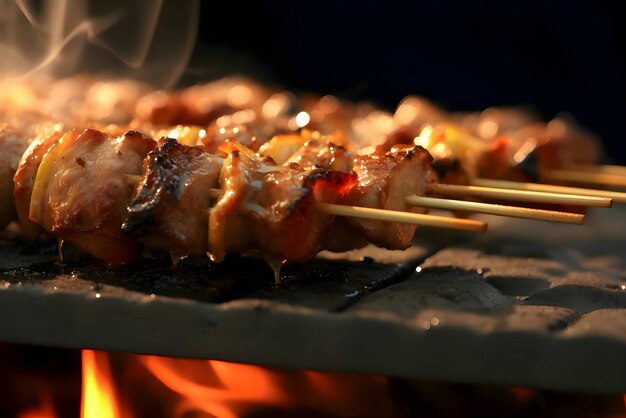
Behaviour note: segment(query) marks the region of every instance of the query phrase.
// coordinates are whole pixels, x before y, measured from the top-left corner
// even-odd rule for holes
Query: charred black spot
[[[456,171],[461,168],[459,160],[454,158],[443,158],[439,159],[434,159],[431,164],[433,168],[440,177],[444,177],[448,173],[452,171]]]
[[[80,158],[81,157],[77,157],[76,156],[75,161],[79,166],[84,167],[85,167],[85,163],[84,159]]]
[[[413,148],[415,153],[416,152],[419,150],[420,153],[427,158],[429,162],[433,162],[435,160],[428,150],[421,146],[417,145]]]
[[[166,152],[170,150],[175,147],[179,146],[180,145],[176,139],[169,137],[165,137],[161,138],[162,143],[159,147],[162,151]]]
[[[128,214],[122,226],[123,231],[130,232],[143,225],[152,223],[159,206],[163,204],[174,204],[181,192],[181,186],[183,182],[179,173],[182,169],[176,160],[178,156],[173,152],[180,146],[175,139],[166,138],[164,142],[157,148],[148,153],[147,164],[143,181],[136,195],[127,208]]]
[[[231,152],[231,156],[234,158],[238,158],[240,157],[240,153],[239,150],[234,150]]]
[[[539,169],[540,165],[537,156],[536,149],[531,152],[519,163],[515,167],[522,171],[525,175],[529,177],[532,182],[537,182],[539,177]]]
[[[328,170],[320,168],[315,168],[317,169],[312,170],[306,175],[305,180],[305,184],[314,184],[316,181],[321,180],[327,180],[330,176],[330,170]]]
[[[256,155],[262,158],[262,162],[266,164],[275,165],[277,165],[275,161],[269,156],[267,156],[261,155],[257,153]]]
[[[160,164],[162,163],[164,159],[162,155],[156,154],[158,155],[153,155],[148,157],[150,162],[156,164]]]
[[[331,142],[330,144],[332,149],[340,150],[345,151],[346,151],[346,148],[344,146],[336,144]]]

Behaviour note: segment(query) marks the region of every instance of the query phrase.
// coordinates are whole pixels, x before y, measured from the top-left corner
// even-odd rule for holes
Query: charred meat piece
[[[541,122],[540,117],[531,110],[523,107],[513,106],[507,107],[490,107],[480,112],[464,113],[458,113],[451,115],[453,120],[457,122],[461,128],[466,130],[473,135],[488,141],[490,141],[516,131],[536,124]]]
[[[597,164],[603,161],[605,157],[601,144],[600,138],[595,134],[579,125],[576,121],[571,118],[560,116],[548,122],[545,129],[546,139],[537,149],[536,152],[539,163],[546,168],[566,168],[574,166],[578,164]]]
[[[355,117],[363,111],[364,106],[355,104],[331,95],[326,95],[321,97],[313,95],[303,95],[298,98],[299,105],[301,110],[306,112],[310,117],[310,122],[306,125],[307,129],[318,131],[325,135],[333,135],[336,142],[347,145],[347,142],[353,130],[352,123]]]
[[[326,137],[309,139],[301,133],[277,136],[263,146],[259,151],[266,153],[279,163],[282,163],[295,169],[313,170],[320,169],[329,169],[346,172],[351,172],[355,155],[341,146],[335,144]],[[367,246],[368,241],[351,226],[347,219],[340,217],[335,217],[324,240],[323,248],[332,251],[339,252]]]
[[[304,144],[299,150],[290,157],[287,163],[295,163],[304,169],[308,169],[321,168],[347,172],[352,170],[354,154],[348,151],[343,147],[335,144],[327,140],[321,139],[311,139]]]
[[[278,119],[267,119],[261,116],[258,112],[251,109],[246,109],[222,116],[217,119],[208,125],[206,129],[206,135],[201,139],[201,143],[208,151],[213,153],[227,140],[233,140],[255,151],[276,135],[287,133],[293,133],[298,127],[291,126],[286,120]]]
[[[436,181],[436,174],[431,167],[431,155],[421,147],[408,147],[399,147],[387,153],[360,156],[355,159],[353,170],[357,173],[359,179],[357,187],[352,190],[343,203],[351,205],[400,211],[424,212],[420,209],[407,207],[405,197],[410,194],[423,195],[426,183]],[[391,249],[405,249],[411,245],[416,226],[414,225],[353,218],[349,220],[350,224],[368,240],[375,245]]]
[[[144,172],[142,180],[128,208],[128,215],[122,228],[143,243],[145,248],[155,254],[163,253],[178,256],[190,255],[194,256],[205,255],[207,250],[208,211],[211,205],[211,189],[218,186],[218,177],[223,163],[222,159],[206,152],[200,147],[181,145],[173,138],[164,138],[159,142],[159,146],[150,152],[144,162]]]
[[[221,116],[243,109],[260,109],[264,100],[270,95],[269,90],[247,79],[240,77],[231,77],[200,85],[196,85],[176,92],[156,91],[143,97],[138,101],[135,113],[135,120],[142,123],[146,122],[156,125],[163,125],[174,126],[179,124],[186,125],[207,125]]]
[[[139,99],[135,112],[135,122],[148,123],[156,125],[164,125],[171,126],[181,124],[185,125],[192,124],[196,124],[201,125],[209,122],[222,115],[233,110],[227,103],[217,103],[205,108],[198,108],[191,103],[190,104],[180,92],[155,91]]]
[[[445,122],[449,117],[446,111],[440,108],[429,100],[423,97],[417,96],[406,96],[399,104],[394,113],[393,118],[397,126],[419,131],[424,125],[433,125]]]
[[[437,158],[435,157],[431,164],[438,176],[438,182],[444,184],[463,185],[467,185],[471,182],[468,174],[463,168],[460,160],[454,157],[447,157]]]
[[[0,126],[0,231],[16,218],[16,214],[15,205],[13,197],[13,177],[17,169],[22,155],[28,144],[28,140],[24,132],[6,124]]]
[[[536,181],[542,170],[566,168],[581,164],[596,164],[602,160],[604,156],[597,137],[592,133],[581,128],[575,122],[559,116],[548,123],[536,123],[511,132],[490,142],[484,151],[479,157],[476,164],[476,172],[479,177],[518,181]]]
[[[78,120],[110,124],[129,124],[134,116],[135,110],[138,100],[146,94],[150,88],[149,86],[133,80],[127,79],[107,80],[97,81],[88,87],[85,93],[84,104],[81,109]]]
[[[519,151],[524,149],[522,147],[514,145],[510,137],[501,137],[490,142],[485,148],[482,153],[478,154],[474,167],[476,176],[480,178],[487,178],[514,181],[526,182],[535,180],[530,172],[526,172],[518,163],[527,160],[527,155],[521,156],[515,152],[515,147]],[[536,142],[533,138],[529,136],[529,154],[536,147]],[[520,162],[515,162],[517,157]]]
[[[143,170],[143,160],[156,143],[151,139],[137,132],[130,131],[119,137],[114,138],[98,131],[88,129],[83,131],[75,130],[68,132],[51,145],[38,168],[30,199],[29,218],[58,238],[73,244],[82,250],[114,266],[135,260],[140,255],[139,246],[136,240],[122,233],[121,226],[127,212],[127,207],[136,188]]]
[[[322,169],[306,171],[277,165],[270,159],[264,159],[248,149],[229,140],[219,149],[228,154],[220,175],[220,182],[223,194],[221,198],[211,210],[209,220],[209,252],[216,261],[221,261],[227,252],[241,253],[255,249],[262,249],[264,254],[275,259],[296,262],[307,261],[322,249],[323,241],[333,217],[315,209],[317,202],[335,203],[341,200],[357,182],[355,174]]]

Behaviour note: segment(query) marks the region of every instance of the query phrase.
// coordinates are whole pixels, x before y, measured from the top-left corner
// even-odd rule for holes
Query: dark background
[[[614,162],[626,164],[625,96],[626,56],[624,18],[618,2],[600,1],[389,1],[347,1],[318,0],[285,2],[258,1],[250,4],[235,2],[201,2],[200,29],[196,51],[187,76],[199,78],[237,72],[255,76],[259,80],[277,83],[288,89],[333,94],[352,100],[369,99],[392,110],[404,96],[411,94],[424,95],[449,110],[477,110],[496,105],[529,105],[547,120],[562,111],[570,112],[584,125],[600,134]]]

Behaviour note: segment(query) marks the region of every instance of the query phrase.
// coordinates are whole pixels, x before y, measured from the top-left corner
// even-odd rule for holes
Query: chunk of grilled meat
[[[35,110],[21,109],[17,105],[15,109],[0,109],[0,131],[0,231],[9,223],[17,219],[17,215],[15,207],[15,200],[13,195],[14,185],[14,177],[24,154],[32,142],[41,140],[60,128],[60,124],[52,121],[44,114]]]
[[[432,158],[428,152],[421,147],[413,146],[397,147],[386,153],[355,157],[353,169],[359,177],[358,185],[351,191],[342,203],[357,206],[402,211],[425,212],[421,209],[408,207],[404,198],[410,194],[423,195],[427,182],[437,182],[437,176],[431,166]],[[348,222],[371,243],[390,249],[405,249],[411,245],[416,227],[410,224],[351,218]]]
[[[178,256],[198,256],[207,254],[208,211],[211,205],[211,189],[218,186],[218,178],[224,159],[208,153],[200,147],[182,145],[172,138],[164,138],[159,141],[159,146],[150,152],[144,162],[144,171],[142,180],[128,208],[128,215],[121,228],[144,244],[145,249],[157,255],[163,253]]]
[[[173,92],[156,91],[143,97],[138,101],[135,113],[135,121],[143,123],[147,122],[156,125],[163,125],[174,126],[179,124],[186,125],[207,125],[221,116],[245,109],[260,109],[264,101],[271,93],[268,89],[242,77],[230,77],[205,84],[192,86],[182,90]]]
[[[409,210],[403,199],[410,194],[423,195],[427,182],[437,182],[438,177],[432,165],[432,158],[428,152],[421,147],[398,144],[391,146],[387,153],[380,151],[370,155],[358,156],[324,138],[307,140],[284,164],[296,168],[309,170],[316,169],[333,169],[346,172],[354,170],[358,176],[358,185],[347,193],[341,203],[351,205],[404,211]],[[351,219],[336,218],[323,246],[330,251],[343,251],[361,247],[371,242],[377,245],[393,249],[407,248],[411,243],[416,226],[404,224],[349,218]],[[293,136],[275,137],[264,150],[274,156],[281,156],[283,149],[291,150],[298,142]],[[447,176],[457,176],[459,181],[467,181],[461,177],[463,173],[458,164],[453,167],[441,167]]]
[[[536,181],[536,168],[529,165],[520,164],[520,162],[531,162],[531,153],[536,147],[537,142],[533,137],[531,131],[535,132],[535,127],[523,128],[527,135],[529,148],[524,155],[518,154],[514,151],[524,149],[518,144],[514,144],[510,137],[500,137],[490,142],[478,156],[475,162],[474,169],[476,176],[480,178],[488,178],[521,182]]]
[[[479,177],[518,181],[538,181],[542,170],[567,168],[580,164],[596,164],[604,158],[603,151],[599,144],[599,139],[592,133],[583,129],[574,121],[564,117],[558,117],[547,123],[537,123],[523,127],[491,141],[484,151],[477,160],[476,172]]]
[[[13,197],[13,177],[16,171],[23,153],[28,143],[23,132],[7,124],[0,125],[0,231],[16,218],[15,204]]]
[[[547,140],[537,150],[537,156],[540,161],[546,168],[569,168],[578,164],[587,165],[597,164],[605,160],[606,156],[601,144],[600,138],[594,133],[581,126],[577,121],[570,117],[566,116],[558,116],[546,124],[546,132]]]
[[[209,251],[213,259],[220,261],[227,252],[241,253],[256,249],[262,249],[264,253],[276,259],[297,262],[307,261],[322,249],[323,242],[333,217],[315,209],[317,202],[334,203],[340,201],[358,181],[355,174],[322,169],[306,170],[277,165],[269,158],[263,159],[250,150],[232,141],[228,141],[219,149],[228,154],[220,175],[220,182],[223,195],[209,213]]]
[[[73,130],[66,133],[51,145],[42,160],[37,171],[30,199],[29,218],[60,239],[72,243],[82,250],[112,265],[120,265],[137,259],[140,255],[140,249],[136,240],[123,234],[121,228],[122,223],[126,216],[127,208],[143,170],[143,160],[156,143],[141,133],[130,131],[119,137],[114,138],[98,131],[88,129],[83,131]]]
[[[209,124],[206,129],[206,135],[201,138],[201,143],[207,151],[213,153],[227,140],[234,140],[243,145],[255,151],[274,136],[279,133],[289,132],[290,130],[287,125],[279,123],[279,121],[265,119],[257,112],[251,109],[248,109],[221,116]]]
[[[398,144],[391,146],[387,153],[380,151],[370,155],[356,156],[351,152],[323,138],[308,140],[284,164],[303,169],[333,169],[347,172],[353,170],[358,176],[358,185],[347,193],[341,203],[349,205],[405,211],[408,209],[404,198],[410,194],[424,195],[426,183],[438,181],[438,176],[433,168],[431,155],[421,147]],[[333,251],[343,251],[364,246],[367,242],[393,249],[407,248],[412,242],[415,226],[404,224],[351,218],[347,219],[337,218],[334,223],[324,244],[326,249]],[[463,173],[458,166],[445,168],[445,174],[458,177],[458,181],[467,181],[460,177]],[[281,145],[277,137],[272,149],[264,149],[274,155],[280,155]],[[284,148],[291,149],[293,144],[297,142],[291,136],[287,136]]]
[[[355,155],[339,145],[334,144],[331,140],[323,139],[312,139],[307,141],[304,145],[287,160],[287,164],[294,163],[305,169],[321,168],[347,172],[352,171],[353,162]]]

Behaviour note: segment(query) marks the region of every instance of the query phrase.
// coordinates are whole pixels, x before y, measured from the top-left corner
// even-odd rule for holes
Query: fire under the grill
[[[533,221],[489,219],[491,231],[478,238],[423,229],[412,249],[397,254],[375,250],[368,253],[354,253],[335,260],[319,258],[310,264],[284,267],[282,285],[274,286],[272,269],[251,257],[229,259],[219,266],[203,260],[183,259],[178,266],[150,262],[123,270],[109,270],[102,264],[66,249],[64,263],[57,261],[56,246],[28,248],[10,240],[0,247],[0,340],[7,342],[223,360],[289,368],[382,374],[386,376],[479,384],[514,385],[541,389],[603,393],[626,393],[626,259],[623,244],[625,208],[591,212],[585,226],[565,226]]]

